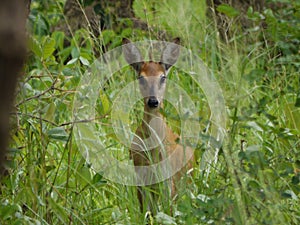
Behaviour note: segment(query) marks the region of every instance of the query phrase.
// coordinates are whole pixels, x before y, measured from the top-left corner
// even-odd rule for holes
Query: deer
[[[137,75],[139,90],[142,96],[144,104],[144,111],[141,125],[137,128],[130,149],[130,156],[135,167],[140,167],[152,165],[161,161],[167,158],[171,167],[177,171],[166,183],[168,191],[173,199],[177,190],[176,185],[185,174],[193,168],[194,158],[192,147],[182,145],[177,141],[180,139],[178,134],[175,134],[166,123],[166,120],[160,112],[163,107],[163,103],[168,74],[171,68],[176,62],[180,53],[180,38],[175,38],[172,43],[167,43],[161,54],[161,58],[159,62],[151,61],[144,61],[141,51],[127,38],[123,38],[122,48],[125,59],[135,71]],[[153,192],[150,193],[150,197],[147,198],[142,186],[137,186],[137,195],[139,202],[141,211],[147,210],[155,214],[157,198],[155,193],[156,187],[154,183],[150,188]],[[143,179],[152,179],[145,177]],[[146,140],[149,144],[145,144]]]

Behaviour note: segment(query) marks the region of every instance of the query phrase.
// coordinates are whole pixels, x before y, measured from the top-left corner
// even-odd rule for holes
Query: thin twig
[[[52,87],[50,87],[46,90],[38,94],[25,99],[17,104],[16,105],[15,107],[17,108],[18,107],[26,102],[30,101],[30,100],[38,98],[47,93],[50,92],[50,91],[55,89],[55,87],[54,86],[57,81],[57,79],[56,79],[51,86]]]
[[[18,114],[16,115],[26,116],[34,119],[41,120],[50,124],[54,126],[59,127],[67,126],[73,124],[82,123],[93,122],[93,121],[105,118],[108,114],[105,114],[101,116],[93,118],[81,120],[65,122],[64,123],[58,124],[52,121],[42,118],[41,117],[28,114],[24,114],[24,113],[19,112],[17,113],[11,113],[12,115]]]

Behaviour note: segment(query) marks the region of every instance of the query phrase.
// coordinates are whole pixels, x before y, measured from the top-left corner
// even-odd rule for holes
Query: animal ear
[[[180,42],[180,38],[176,37],[172,42],[173,43],[168,43],[164,50],[163,50],[161,58],[161,62],[160,62],[164,67],[166,71],[167,72],[170,68],[172,66],[175,64],[179,56],[180,50],[180,45],[179,47]]]
[[[142,55],[140,51],[129,39],[125,38],[124,37],[122,41],[123,45],[122,48],[125,59],[129,65],[130,64],[138,73],[140,71],[142,63],[143,63],[143,59]]]

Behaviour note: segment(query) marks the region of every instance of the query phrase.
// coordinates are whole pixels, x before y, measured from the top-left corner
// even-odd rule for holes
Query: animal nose
[[[154,108],[158,107],[159,103],[156,97],[152,96],[151,96],[148,101],[147,104],[150,108]]]

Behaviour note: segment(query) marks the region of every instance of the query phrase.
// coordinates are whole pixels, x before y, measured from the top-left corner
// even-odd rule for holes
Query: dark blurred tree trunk
[[[29,8],[30,3],[29,0],[1,0],[0,5],[0,74],[0,97],[1,101],[0,108],[0,161],[1,173],[3,170],[3,162],[5,158],[5,154],[7,147],[9,135],[9,116],[14,98],[15,90],[18,76],[21,72],[26,53],[26,38],[25,30],[26,18],[29,12]]]
[[[223,4],[227,4],[238,10],[239,10],[240,14],[235,23],[238,23],[243,30],[248,29],[251,25],[251,21],[250,21],[246,18],[247,12],[250,6],[252,7],[254,11],[258,11],[259,12],[263,10],[265,6],[265,0],[206,0],[206,1],[208,8],[208,12],[209,16],[214,17],[214,15],[217,23],[217,27],[223,40],[229,41],[227,39],[231,38],[230,29],[231,24],[230,18],[227,18],[224,14],[220,13],[218,13],[217,8],[219,5]]]

